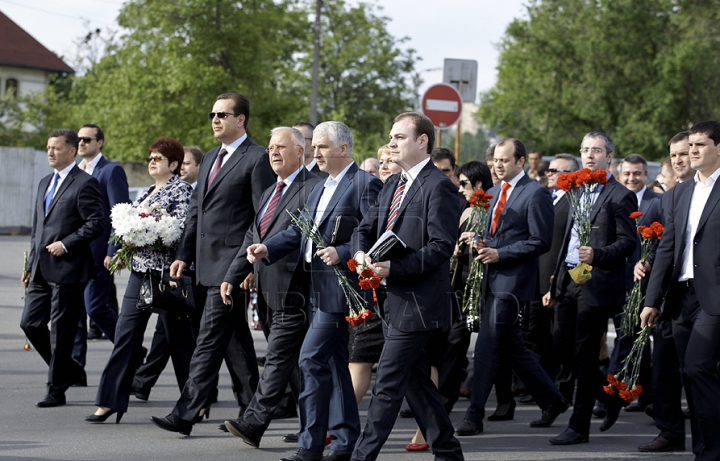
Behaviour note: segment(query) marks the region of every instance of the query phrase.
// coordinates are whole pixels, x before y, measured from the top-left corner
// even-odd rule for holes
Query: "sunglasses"
[[[162,156],[149,156],[147,159],[148,164],[153,163],[162,163],[163,160],[167,160],[167,158]]]
[[[550,168],[546,170],[546,174],[551,173],[553,174],[558,173],[569,173],[572,171],[568,170],[563,170],[552,168]]]
[[[221,112],[210,112],[208,115],[211,121],[212,120],[217,116],[217,118],[221,119],[225,119],[229,116],[237,116],[237,115],[233,113]]]
[[[79,137],[79,142],[83,142],[87,144],[94,140],[96,138],[88,137]]]

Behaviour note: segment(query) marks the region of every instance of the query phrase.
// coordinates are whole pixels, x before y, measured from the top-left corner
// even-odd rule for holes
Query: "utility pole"
[[[314,43],[313,58],[312,81],[310,109],[310,123],[313,125],[317,125],[317,102],[318,98],[319,76],[320,43],[321,39],[321,13],[323,2],[322,0],[316,0],[316,12],[314,30]]]

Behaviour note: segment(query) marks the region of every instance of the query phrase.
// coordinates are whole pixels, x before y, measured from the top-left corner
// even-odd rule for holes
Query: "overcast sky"
[[[494,84],[496,77],[497,52],[496,47],[512,18],[525,16],[525,9],[523,0],[425,0],[367,0],[367,3],[383,4],[382,14],[391,18],[388,29],[396,37],[410,37],[404,46],[415,49],[422,60],[416,67],[419,71],[442,67],[444,58],[477,60],[478,64],[478,91],[488,90]],[[63,56],[71,57],[76,54],[76,40],[88,32],[87,23],[91,29],[117,29],[115,19],[123,1],[116,0],[0,0],[0,10],[49,49]],[[420,92],[432,84],[442,82],[442,70],[421,73],[425,82]]]

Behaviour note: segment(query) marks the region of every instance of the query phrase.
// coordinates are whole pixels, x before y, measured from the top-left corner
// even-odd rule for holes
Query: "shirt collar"
[[[516,186],[520,179],[526,175],[524,171],[521,170],[516,176],[509,181],[503,181],[500,183],[509,183],[512,189]]]
[[[324,187],[327,187],[333,185],[337,185],[342,179],[346,173],[354,163],[354,161],[351,161],[335,178],[331,178],[329,174],[325,181]]]
[[[64,179],[69,173],[76,165],[74,162],[72,163],[62,170],[55,170],[55,172],[59,174],[60,178],[60,179]]]
[[[228,145],[223,145],[222,147],[226,149],[228,155],[232,154],[245,140],[248,136],[247,137],[247,133],[245,133],[239,138]]]
[[[643,187],[640,191],[636,193],[637,198],[639,203],[642,201],[644,194],[647,189],[647,186],[643,186]]]
[[[285,182],[285,187],[290,186],[300,172],[304,167],[302,164],[299,168],[285,179],[281,181]],[[280,182],[281,180],[279,177],[278,176],[277,182],[276,184]]]
[[[719,168],[715,170],[715,172],[708,178],[707,182],[707,186],[708,186],[712,187],[717,180],[720,175],[720,168]],[[702,184],[699,178],[699,171],[696,171],[694,178],[695,184],[700,183]]]
[[[85,167],[85,171],[89,173],[89,174],[93,174],[92,173],[102,157],[103,157],[102,153],[100,151],[91,161],[86,163]]]

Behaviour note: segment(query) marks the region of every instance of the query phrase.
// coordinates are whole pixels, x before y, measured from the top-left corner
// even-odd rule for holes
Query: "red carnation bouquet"
[[[567,192],[571,207],[574,224],[581,246],[590,246],[590,233],[592,228],[590,219],[594,200],[591,194],[598,191],[601,185],[607,184],[607,172],[601,169],[593,171],[588,168],[581,170],[561,175],[557,182],[559,188]],[[591,279],[592,266],[581,261],[575,268],[568,271],[573,280],[578,284],[584,283]]]
[[[638,280],[634,284],[627,301],[626,311],[621,324],[621,330],[624,335],[631,334],[640,323],[640,317],[639,317],[644,299],[641,288],[642,280]],[[641,250],[640,262],[645,262],[649,256],[652,247],[661,240],[664,229],[663,225],[658,222],[654,222],[648,226],[639,226],[639,220],[644,214],[638,211],[630,214],[630,218],[636,220],[637,234],[640,236]]]
[[[478,307],[482,290],[483,266],[482,262],[473,259],[471,263],[470,270],[463,294],[462,307],[463,312],[466,312],[468,317],[468,325],[472,325],[475,320],[479,315]],[[483,237],[487,226],[487,218],[490,207],[490,200],[494,197],[481,190],[473,192],[473,197],[468,201],[471,208],[471,213],[468,219],[467,232],[474,232],[477,237]]]
[[[374,291],[380,286],[381,277],[375,275],[374,271],[366,264],[360,265],[354,258],[347,261],[347,266],[352,272],[356,272],[357,268],[361,266],[361,271],[359,275],[359,285],[362,290],[373,290],[373,298],[376,298]],[[353,326],[359,326],[374,315],[371,310],[365,308],[361,311],[355,311],[351,310],[349,315],[344,318]]]

